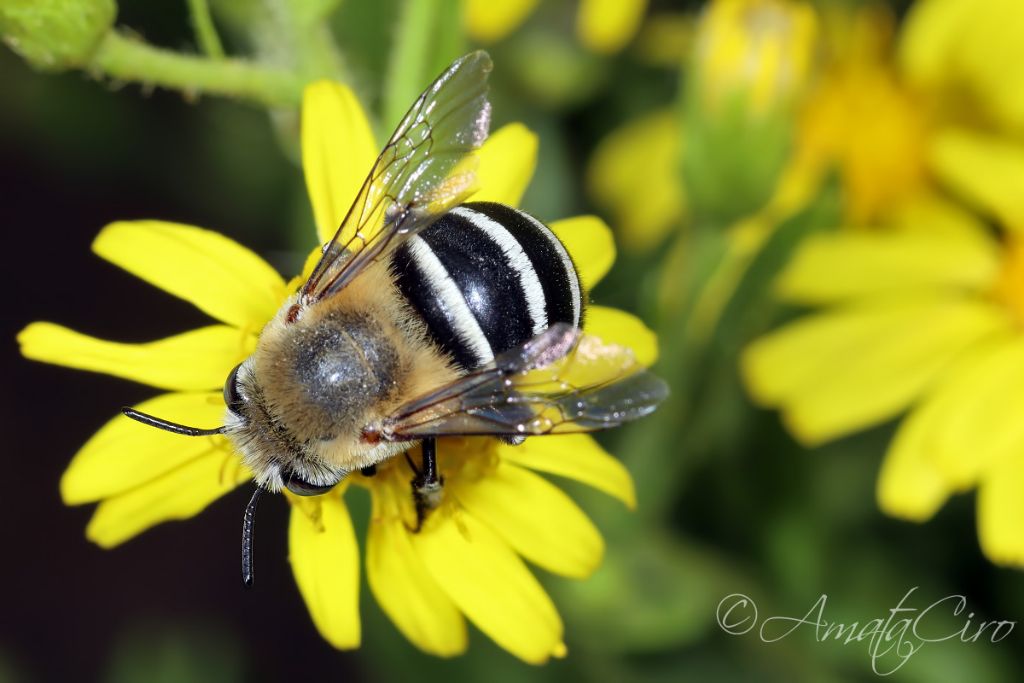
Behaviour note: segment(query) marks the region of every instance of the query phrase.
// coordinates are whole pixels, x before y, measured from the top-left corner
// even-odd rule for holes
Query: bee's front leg
[[[417,520],[414,532],[418,532],[421,528],[427,513],[440,505],[443,491],[443,479],[438,473],[436,459],[436,438],[427,438],[422,441],[422,463],[411,483],[416,510]]]

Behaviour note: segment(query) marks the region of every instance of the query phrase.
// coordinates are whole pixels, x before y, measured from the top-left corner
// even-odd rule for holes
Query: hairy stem
[[[268,106],[282,106],[297,105],[301,98],[302,80],[293,73],[240,59],[213,59],[182,54],[156,47],[112,30],[106,36],[94,56],[89,68],[115,79],[178,90],[194,95],[207,93],[249,100]]]

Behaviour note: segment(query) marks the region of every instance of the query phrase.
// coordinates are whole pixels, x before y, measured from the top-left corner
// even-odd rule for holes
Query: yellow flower
[[[1018,75],[1008,73],[1008,64],[1024,62],[1024,46],[996,26],[1024,24],[1024,5],[951,0],[916,4],[899,45],[906,76],[932,88],[928,127],[906,124],[921,113],[891,75],[862,90],[872,117],[866,122],[834,101],[833,140],[847,134],[845,174],[854,217],[877,217],[884,230],[843,232],[809,238],[776,282],[780,297],[794,304],[824,307],[752,343],[742,357],[742,372],[751,396],[762,405],[779,408],[790,432],[811,447],[908,413],[889,447],[879,478],[877,496],[883,511],[914,521],[928,520],[952,494],[977,488],[979,538],[983,552],[994,562],[1024,567],[1024,532],[1020,491],[1024,485],[1024,432],[1019,415],[1024,408],[1024,246],[1019,233],[1024,224],[1024,148],[1019,137],[1021,118],[1013,128],[1016,100],[986,88],[1004,72],[1010,84]],[[984,215],[1001,221],[997,234],[980,217],[929,189],[933,176],[967,199]],[[952,92],[973,94],[976,99],[951,108]],[[848,81],[847,103],[859,91]],[[882,78],[878,72],[855,78]],[[963,127],[973,117],[973,130]]]
[[[998,241],[979,220],[955,208],[935,202],[920,206],[883,232],[848,232],[814,237],[804,244],[777,284],[786,301],[827,307],[754,342],[744,353],[742,369],[750,394],[761,404],[781,409],[787,428],[809,447],[887,421],[909,410],[889,448],[878,481],[878,503],[887,514],[918,521],[928,520],[952,494],[978,487],[978,525],[982,549],[994,562],[1024,566],[1024,530],[1021,526],[1020,490],[1024,482],[1024,433],[1019,416],[1024,407],[1024,243],[1014,236]]]
[[[516,656],[533,663],[564,654],[562,624],[554,606],[522,558],[561,576],[584,577],[600,563],[604,543],[592,523],[563,492],[533,471],[575,478],[634,506],[633,483],[627,471],[586,435],[533,438],[517,448],[484,438],[439,440],[439,466],[446,482],[446,499],[416,535],[405,526],[411,511],[410,470],[402,457],[382,465],[374,478],[353,475],[329,494],[310,498],[287,497],[292,507],[289,534],[290,557],[296,581],[319,631],[336,648],[355,648],[360,642],[358,545],[343,495],[351,484],[369,488],[374,505],[367,543],[367,573],[372,592],[399,629],[418,647],[441,656],[457,655],[467,647],[465,617]],[[96,254],[199,308],[220,323],[147,344],[120,344],[90,337],[51,323],[32,323],[18,336],[23,354],[32,359],[120,376],[169,391],[141,404],[138,409],[192,425],[220,425],[226,408],[219,388],[234,365],[253,351],[259,332],[300,280],[287,283],[258,256],[219,234],[191,226],[155,221],[118,222],[103,228],[93,245]],[[185,439],[117,417],[99,430],[74,457],[60,484],[67,504],[100,503],[85,533],[100,546],[112,547],[163,521],[188,518],[251,477],[222,436]],[[302,115],[302,160],[320,240],[329,238],[373,161],[377,147],[359,102],[345,86],[321,81],[306,89]],[[498,130],[479,151],[479,199],[517,204],[533,173],[537,150],[536,135],[517,123]],[[584,285],[591,288],[611,267],[615,251],[608,228],[597,218],[582,216],[551,224],[575,259]],[[608,341],[629,344],[644,363],[654,362],[655,337],[638,319],[624,312],[595,305],[589,307],[586,330]]]
[[[594,52],[604,54],[615,54],[625,47],[638,31],[647,5],[647,0],[580,0],[576,18],[576,32],[583,45]],[[498,41],[510,34],[524,22],[536,8],[540,0],[510,0],[499,2],[488,0],[463,0],[463,22],[470,37],[483,44],[490,44]]]
[[[942,187],[970,200],[988,204],[1008,228],[1024,227],[1024,202],[1020,178],[1024,176],[1024,147],[1019,135],[1024,129],[1024,102],[1021,98],[1021,71],[1012,65],[1024,63],[1018,29],[1024,22],[1024,8],[1012,0],[979,3],[968,0],[937,0],[915,3],[902,27],[897,44],[892,47],[893,19],[887,11],[874,6],[852,15],[844,12],[831,15],[828,45],[833,49],[831,62],[803,110],[800,123],[800,154],[808,169],[838,168],[842,182],[849,222],[859,225],[882,223],[901,204]]]
[[[687,208],[680,166],[683,141],[679,114],[669,108],[644,115],[626,123],[605,137],[596,148],[587,168],[587,190],[594,201],[607,208],[621,234],[628,238],[626,242],[632,249],[645,250],[655,247],[683,220]]]

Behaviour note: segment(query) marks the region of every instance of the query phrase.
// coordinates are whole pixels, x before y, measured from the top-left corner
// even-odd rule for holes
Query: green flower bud
[[[47,71],[59,71],[86,65],[115,20],[117,8],[115,0],[4,0],[0,5],[0,35],[5,43],[35,68]]]
[[[683,113],[688,146],[684,158],[684,176],[695,213],[716,224],[727,224],[762,207],[771,195],[791,149],[794,106],[807,82],[816,41],[816,17],[811,6],[800,0],[716,0],[707,7],[698,24],[691,68],[687,75]]]

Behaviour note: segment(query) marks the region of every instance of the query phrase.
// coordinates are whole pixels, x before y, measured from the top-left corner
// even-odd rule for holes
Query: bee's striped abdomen
[[[400,291],[423,319],[434,341],[466,370],[488,363],[496,354],[523,344],[557,321],[580,325],[583,301],[577,273],[569,255],[550,229],[529,215],[500,204],[481,202],[458,206],[396,250],[392,263]]]

